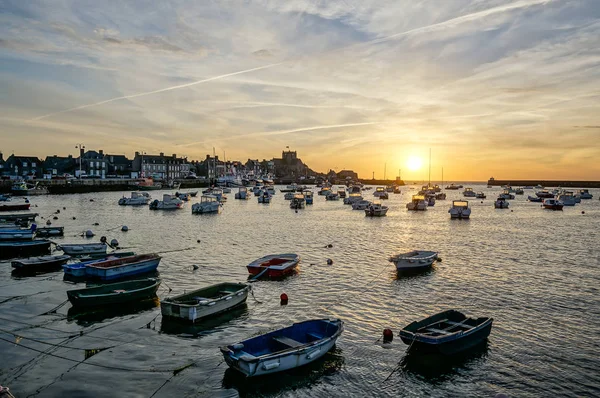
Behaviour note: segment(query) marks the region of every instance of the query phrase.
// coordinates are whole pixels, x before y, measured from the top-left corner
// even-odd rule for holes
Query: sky
[[[222,158],[241,160],[279,157],[287,146],[315,171],[354,169],[361,177],[394,178],[399,172],[404,179],[427,179],[430,149],[432,179],[440,180],[443,167],[445,181],[530,178],[600,180],[600,0],[299,0],[273,1],[63,0],[44,1],[0,0],[0,149],[6,157],[11,154],[40,156],[76,154],[75,144],[107,153],[162,152],[200,160],[214,151]]]

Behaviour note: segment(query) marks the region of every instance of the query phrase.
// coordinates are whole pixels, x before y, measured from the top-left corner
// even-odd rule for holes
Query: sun
[[[409,169],[409,170],[414,171],[419,170],[422,166],[422,159],[416,156],[410,156],[407,161],[407,165]]]

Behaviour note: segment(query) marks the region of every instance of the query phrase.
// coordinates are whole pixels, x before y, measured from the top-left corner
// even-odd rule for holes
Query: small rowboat
[[[410,324],[403,328],[399,334],[404,343],[410,346],[411,350],[423,352],[431,352],[452,355],[472,347],[483,341],[489,336],[492,327],[493,319],[489,317],[470,318],[458,311],[454,310],[449,310]]]
[[[35,219],[39,214],[37,213],[23,213],[21,214],[4,214],[0,215],[0,222],[9,222],[13,223],[17,221],[34,221]]]
[[[293,325],[234,344],[220,347],[221,352],[228,366],[242,373],[248,377],[264,375],[284,371],[302,366],[311,363],[324,355],[335,346],[336,341],[343,331],[343,321],[339,319],[317,319],[293,324]]]
[[[33,257],[20,260],[16,260],[11,262],[12,267],[19,270],[24,271],[33,271],[48,270],[52,269],[59,268],[68,261],[71,257],[67,255],[60,255],[54,256],[50,255],[50,256]]]
[[[65,254],[73,256],[78,256],[92,254],[96,254],[100,253],[105,254],[108,247],[103,243],[82,243],[80,244],[61,244],[57,246],[57,249],[61,249]]]
[[[263,275],[270,278],[275,278],[282,277],[293,272],[297,266],[301,258],[296,254],[292,253],[287,253],[285,254],[275,254],[266,256],[258,259],[250,263],[247,267],[249,273],[256,276],[257,278]]]
[[[147,278],[149,279],[131,281],[102,285],[101,286],[67,291],[67,295],[70,302],[77,307],[90,307],[120,304],[152,298],[156,296],[156,292],[160,286],[161,280],[154,278]]]
[[[231,310],[245,302],[251,286],[239,283],[221,283],[196,290],[185,294],[165,299],[161,301],[161,310],[162,316],[179,320],[195,322],[207,317]]]
[[[51,242],[47,240],[33,240],[31,241],[17,241],[9,242],[11,241],[4,242],[0,241],[0,258],[4,258],[27,257],[38,255],[49,254]]]
[[[422,270],[431,267],[433,263],[437,260],[438,256],[438,252],[428,251],[413,251],[405,253],[399,254],[388,259],[390,262],[394,263],[398,271],[403,271]]]
[[[29,210],[30,208],[30,204],[28,203],[22,203],[18,204],[0,204],[0,211],[14,211]]]
[[[13,228],[15,229],[0,228],[0,241],[17,241],[32,240],[36,233],[31,229],[19,229]]]
[[[124,257],[128,257],[136,254],[133,252],[123,252],[119,253],[112,253],[106,257],[106,253],[102,258],[88,259],[80,262],[62,265],[65,276],[76,278],[82,278],[86,276],[86,265],[98,262],[104,262],[102,261],[112,260]],[[94,257],[94,255],[90,255],[92,256],[87,257]]]
[[[160,262],[161,258],[158,254],[142,254],[114,259],[110,259],[103,261],[98,261],[86,264],[85,272],[87,277],[94,278],[98,278],[104,281],[114,280],[135,275],[148,273],[156,270]]]
[[[40,227],[36,229],[36,236],[41,237],[59,236],[63,236],[64,234],[64,227],[60,226],[62,227]]]

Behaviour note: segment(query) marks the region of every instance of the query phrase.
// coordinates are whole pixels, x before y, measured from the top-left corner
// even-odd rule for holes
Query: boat
[[[541,184],[537,184],[535,187],[535,189],[544,189],[544,188]]]
[[[173,195],[168,194],[164,194],[162,201],[156,200],[150,203],[149,208],[151,210],[171,210],[182,209],[185,203],[179,198]]]
[[[348,194],[361,194],[362,190],[361,186],[357,185],[353,185],[349,187],[348,186],[347,192],[348,190]]]
[[[474,192],[472,188],[468,187],[462,192],[463,196],[468,197],[476,197],[476,193]]]
[[[22,203],[14,204],[12,203],[4,204],[8,202],[4,202],[3,204],[0,204],[0,212],[7,211],[18,211],[29,210],[30,208],[30,203],[24,202],[26,203]]]
[[[233,344],[219,347],[228,366],[242,373],[247,377],[260,376],[293,369],[310,363],[320,358],[333,348],[338,338],[343,331],[344,322],[339,319],[316,319],[297,323],[285,328],[264,334]]]
[[[108,260],[112,260],[124,257],[130,257],[136,254],[133,252],[113,252],[115,253],[105,254],[101,257],[93,259],[87,259],[83,261],[83,256],[82,261],[68,264],[63,264],[62,266],[65,276],[76,278],[82,278],[86,276],[86,265],[98,262],[103,262]]]
[[[427,205],[431,207],[435,205],[435,200],[436,202],[435,195],[436,194],[429,193],[426,195],[426,199]]]
[[[524,189],[519,187],[514,190],[514,193],[517,195],[523,195],[524,193]]]
[[[498,197],[494,203],[494,207],[498,209],[507,209],[509,206],[509,202],[503,198],[502,197]]]
[[[126,205],[136,206],[139,205],[147,205],[151,199],[150,195],[146,192],[131,192],[130,197],[123,197],[119,199],[118,204],[123,206]]]
[[[14,195],[25,196],[40,195],[44,195],[50,193],[46,187],[39,185],[39,183],[27,183],[24,181],[15,181],[12,186],[11,190]]]
[[[536,196],[543,199],[548,198],[554,198],[554,193],[544,189],[544,190],[536,192]]]
[[[548,198],[543,201],[543,206],[545,209],[556,210],[562,210],[564,205],[562,202],[556,199],[552,198]]]
[[[266,204],[270,203],[271,199],[271,195],[266,191],[262,191],[261,189],[261,195],[258,196],[258,203],[262,203]]]
[[[19,241],[32,240],[35,235],[35,230],[32,228],[28,229],[22,228],[16,228],[0,228],[0,241]]]
[[[386,216],[388,210],[388,206],[382,206],[381,203],[372,203],[369,207],[364,210],[365,211],[365,215],[371,217],[379,217]]]
[[[463,187],[461,186],[463,185],[456,185],[453,183],[449,184],[451,185],[445,187],[446,190],[457,190]]]
[[[27,257],[39,255],[49,254],[51,243],[49,240],[32,240],[28,241],[0,241],[0,258],[4,259],[20,257]]]
[[[364,210],[366,209],[373,204],[373,202],[366,200],[362,199],[364,200],[355,201],[357,202],[352,203],[352,209],[355,210]]]
[[[182,193],[176,192],[174,196],[179,198],[180,199],[185,202],[189,202],[191,199],[191,195],[188,193]]]
[[[468,205],[468,201],[458,200],[457,201],[453,201],[452,206],[448,211],[450,214],[452,219],[470,219],[471,210]]]
[[[555,198],[557,199],[561,202],[562,202],[564,206],[575,206],[577,202],[577,200],[573,192],[569,191],[563,191]]]
[[[298,187],[298,185],[294,183],[291,183],[293,184],[289,185],[285,188],[280,189],[280,192],[285,193],[292,192],[292,193],[297,191]]]
[[[297,254],[291,253],[287,253],[285,254],[273,254],[258,259],[250,263],[247,267],[249,273],[256,276],[256,278],[263,275],[270,278],[278,278],[294,272],[301,258]]]
[[[119,282],[81,289],[69,290],[67,294],[68,299],[74,307],[91,307],[115,305],[154,298],[162,280],[155,278],[149,278],[145,279]]]
[[[338,196],[343,199],[346,198],[346,191],[343,189],[341,189],[337,191]]]
[[[260,186],[256,186],[252,189],[254,196],[256,196],[257,197],[262,195],[263,191],[263,190]]]
[[[234,197],[235,199],[239,199],[244,200],[249,199],[248,191],[246,187],[239,187],[237,192]]]
[[[222,203],[226,201],[227,201],[227,197],[224,195],[225,189],[226,188],[222,188],[217,187],[213,188],[207,193],[209,193],[217,198],[218,201]],[[207,192],[202,192],[205,193]]]
[[[270,185],[271,186],[266,186],[265,189],[267,193],[271,196],[275,195],[276,192],[274,186]]]
[[[420,321],[412,322],[401,330],[399,335],[404,343],[410,346],[410,351],[437,353],[447,355],[452,355],[470,348],[487,339],[491,331],[493,318],[487,317],[471,318],[456,310],[449,310],[426,318]]]
[[[406,206],[408,210],[415,211],[423,211],[427,210],[428,205],[423,195],[413,195],[412,198],[411,202],[409,202]]]
[[[476,198],[479,199],[486,199],[486,197],[485,193],[484,193],[480,191],[476,193]]]
[[[337,201],[341,198],[340,197],[337,193],[333,192],[331,192],[325,197],[327,201]]]
[[[303,194],[297,194],[299,193],[295,194],[293,199],[290,202],[290,208],[293,209],[303,209],[305,206],[305,199]]]
[[[505,189],[502,193],[500,193],[498,197],[507,200],[511,199],[509,200],[515,199],[515,195],[513,195],[510,191]]]
[[[142,178],[138,179],[129,186],[137,190],[144,191],[158,190],[162,189],[162,184],[154,181],[152,178]]]
[[[294,198],[295,194],[295,192],[286,192],[284,196],[284,199],[287,200],[292,200]]]
[[[589,190],[587,189],[580,189],[578,192],[579,197],[582,199],[592,199],[593,197],[593,195],[589,193]]]
[[[65,254],[73,256],[78,256],[92,254],[106,254],[107,249],[107,245],[104,243],[80,243],[78,244],[61,244],[57,245],[57,249],[62,250]]]
[[[314,196],[313,191],[309,189],[305,189],[302,193],[304,197],[306,205],[312,205],[314,201]]]
[[[46,237],[59,236],[63,236],[64,234],[64,227],[62,226],[53,227],[49,226],[51,227],[37,227],[35,233],[36,231],[36,237]]]
[[[212,316],[231,310],[245,303],[250,289],[250,285],[239,283],[221,283],[191,291],[184,294],[164,299],[160,303],[162,317],[191,322],[196,322],[206,318]]]
[[[528,195],[528,201],[533,202],[543,202],[543,198],[537,197],[532,196]]]
[[[188,194],[192,197],[196,197],[198,193],[198,191],[190,191]]]
[[[398,271],[413,271],[422,270],[431,267],[434,262],[438,259],[438,252],[430,251],[411,251],[409,252],[400,254],[390,257],[389,261],[395,264]]]
[[[218,213],[219,213],[222,205],[218,200],[216,196],[203,194],[201,197],[201,201],[192,205],[192,214]]]
[[[331,188],[328,186],[324,186],[319,190],[318,195],[323,195],[327,196],[331,192]]]
[[[525,189],[523,190],[528,189],[533,189],[533,186],[525,186],[521,189]]]
[[[347,205],[351,205],[356,202],[363,200],[363,198],[360,193],[350,193],[345,199],[344,197],[343,203]]]
[[[376,197],[380,199],[388,199],[389,197],[384,187],[377,187],[373,194]]]
[[[59,268],[68,261],[71,257],[67,255],[47,255],[49,256],[31,257],[19,260],[15,260],[11,262],[11,266],[16,269],[24,272],[31,271],[38,271],[49,270]]]
[[[394,186],[393,190],[393,194],[401,194],[401,191],[399,186]],[[445,200],[445,195],[444,198]]]
[[[23,221],[35,221],[35,218],[40,214],[36,213],[22,213],[20,214],[16,213],[18,214],[4,214],[0,215],[0,222],[4,223],[6,222],[13,223]]]
[[[95,278],[105,281],[118,279],[135,275],[148,273],[156,270],[160,262],[161,258],[158,254],[148,254],[136,255],[94,262],[86,264],[86,277]]]
[[[231,188],[227,187],[222,187],[220,188],[222,191],[222,193],[230,193],[232,192]]]

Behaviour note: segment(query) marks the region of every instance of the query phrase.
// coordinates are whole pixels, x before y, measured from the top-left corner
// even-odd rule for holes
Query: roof
[[[41,161],[38,157],[32,156],[20,156],[12,155],[5,161],[7,162],[12,161],[10,160],[24,162],[22,161],[30,162],[34,162],[41,163]]]
[[[108,154],[106,156],[111,163],[115,165],[119,164],[120,165],[127,165],[131,163],[131,160],[129,159],[124,155],[118,155]]]

